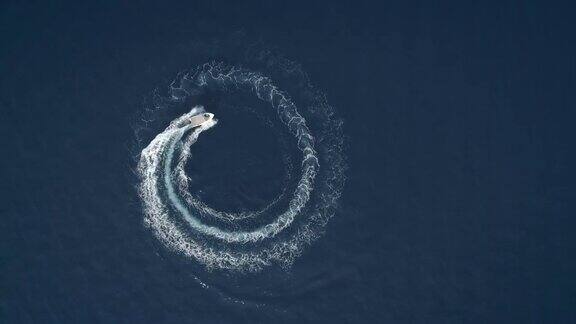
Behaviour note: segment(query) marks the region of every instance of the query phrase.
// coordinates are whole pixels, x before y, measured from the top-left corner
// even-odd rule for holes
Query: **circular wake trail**
[[[261,210],[248,213],[234,213],[222,212],[207,206],[188,191],[188,177],[184,169],[190,158],[191,148],[202,133],[214,127],[218,123],[214,118],[199,124],[188,122],[194,117],[204,112],[203,106],[196,106],[189,112],[173,120],[167,128],[156,136],[141,152],[138,167],[140,177],[139,192],[143,202],[146,223],[160,241],[169,248],[193,258],[211,268],[256,271],[275,261],[281,264],[291,264],[305,245],[317,238],[328,219],[332,216],[342,188],[344,166],[341,147],[342,143],[339,123],[333,119],[329,106],[308,107],[313,116],[321,118],[319,129],[322,141],[317,144],[306,122],[289,96],[275,86],[272,80],[259,73],[242,68],[228,67],[221,64],[206,64],[191,72],[183,74],[171,85],[171,102],[181,102],[188,96],[206,89],[223,93],[245,92],[254,95],[273,109],[281,122],[296,139],[297,146],[302,158],[299,178],[292,190],[285,208],[276,212],[268,223],[249,230],[224,228],[204,222],[200,215],[206,215],[233,223],[244,218],[258,218],[264,214],[271,214],[272,207],[285,198],[287,188],[275,199]],[[320,160],[328,165],[321,168]]]

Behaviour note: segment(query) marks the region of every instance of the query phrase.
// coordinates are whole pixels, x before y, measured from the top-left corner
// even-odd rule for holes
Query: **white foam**
[[[199,217],[201,213],[232,222],[242,218],[255,217],[265,212],[285,195],[285,191],[262,210],[252,213],[243,214],[225,213],[209,207],[192,197],[188,191],[188,178],[183,170],[190,157],[191,146],[199,139],[199,135],[217,124],[213,120],[194,128],[185,121],[204,110],[201,106],[194,107],[191,111],[175,119],[142,150],[138,167],[141,180],[139,191],[144,204],[145,222],[161,242],[170,248],[195,259],[209,267],[239,270],[259,270],[275,261],[286,264],[292,262],[301,252],[302,247],[316,238],[320,229],[333,214],[334,206],[340,194],[340,186],[332,184],[334,177],[341,177],[344,168],[341,162],[341,139],[326,142],[329,147],[323,147],[322,152],[327,152],[324,161],[335,165],[325,167],[328,173],[324,178],[317,200],[307,211],[307,215],[302,215],[303,208],[309,203],[320,165],[314,139],[305,120],[298,112],[293,102],[266,77],[256,72],[215,64],[205,64],[192,73],[183,74],[188,88],[173,92],[178,94],[198,92],[197,88],[212,87],[222,91],[233,88],[251,92],[276,110],[279,118],[297,139],[298,149],[302,152],[301,175],[286,209],[275,216],[270,223],[250,231],[224,229],[203,223]],[[324,114],[327,119],[322,135],[335,137],[339,135],[328,114]],[[296,217],[304,217],[292,234],[276,239],[277,235],[291,226]],[[207,237],[226,243],[230,248],[222,248],[222,244],[214,245]],[[234,249],[236,244],[252,243],[243,250]],[[177,162],[173,163],[175,153],[179,148],[180,152]],[[178,217],[185,221],[186,227],[176,221]],[[173,89],[177,83],[170,85]],[[183,100],[180,96],[175,100]]]

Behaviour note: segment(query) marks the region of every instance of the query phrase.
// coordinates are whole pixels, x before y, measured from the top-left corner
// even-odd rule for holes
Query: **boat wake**
[[[139,183],[138,188],[144,211],[144,222],[165,247],[197,261],[211,269],[222,269],[255,272],[273,264],[289,267],[302,252],[303,248],[319,237],[328,220],[334,215],[344,182],[345,161],[343,154],[342,122],[334,116],[333,108],[327,104],[324,95],[313,88],[297,65],[285,60],[279,66],[283,76],[296,92],[289,95],[275,84],[272,79],[260,72],[219,63],[208,63],[180,74],[171,84],[166,95],[157,97],[155,108],[162,111],[174,106],[194,106],[191,110],[174,119],[141,150],[138,166]],[[242,97],[248,95],[265,104],[277,117],[278,123],[270,126],[281,125],[294,139],[294,150],[299,151],[300,169],[293,172],[289,153],[284,158],[287,180],[285,186],[277,196],[259,210],[234,212],[220,210],[203,202],[190,188],[190,179],[185,170],[191,158],[192,147],[200,137],[218,131],[217,120],[211,119],[199,125],[189,123],[190,118],[206,111],[198,94],[208,93]],[[226,110],[216,118],[226,120]]]

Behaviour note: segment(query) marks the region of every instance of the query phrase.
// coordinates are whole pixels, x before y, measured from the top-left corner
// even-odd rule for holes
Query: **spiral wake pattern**
[[[244,68],[224,65],[220,63],[208,63],[180,75],[172,83],[159,108],[164,104],[185,102],[191,96],[207,91],[229,95],[246,94],[256,97],[274,112],[280,122],[293,137],[295,147],[300,153],[300,169],[292,173],[289,155],[285,157],[286,175],[289,180],[280,194],[260,210],[245,212],[220,211],[203,202],[189,190],[190,179],[184,170],[191,159],[192,146],[204,132],[215,127],[211,132],[218,131],[217,119],[211,119],[199,125],[190,123],[189,119],[205,112],[205,108],[197,103],[190,111],[175,119],[142,150],[138,164],[139,184],[139,194],[142,200],[145,214],[145,223],[166,247],[194,259],[210,268],[216,268],[245,271],[257,271],[272,264],[289,265],[300,255],[304,247],[320,236],[327,221],[334,215],[344,182],[345,166],[342,145],[342,126],[320,92],[316,91],[308,82],[300,82],[300,88],[296,96],[305,106],[297,108],[295,100],[285,92],[279,89],[270,78],[261,73]],[[253,220],[252,227],[245,224],[245,220]],[[218,118],[226,119],[225,114]]]

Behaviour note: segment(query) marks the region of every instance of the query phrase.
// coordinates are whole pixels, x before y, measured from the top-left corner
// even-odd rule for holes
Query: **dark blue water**
[[[4,2],[0,7],[0,128],[2,155],[0,185],[0,323],[576,323],[575,298],[574,180],[575,35],[572,8],[547,6],[544,2],[465,5],[392,4],[322,1],[308,4],[261,2],[246,4],[192,1],[167,4],[102,2],[97,4]],[[254,47],[276,51],[299,64],[344,121],[348,167],[346,184],[334,217],[326,224],[324,235],[307,247],[290,268],[273,265],[256,274],[206,270],[204,266],[164,248],[144,226],[142,206],[137,191],[134,119],[154,89],[168,83],[180,71],[212,59],[228,61],[241,55],[233,49]],[[212,168],[227,171],[205,181],[204,199],[225,209],[257,208],[280,190],[277,147],[263,127],[233,128],[223,115],[220,123],[197,149],[206,152],[190,172],[205,174]],[[261,143],[251,155],[227,141],[232,133],[239,143]],[[211,148],[222,145],[233,145],[222,153]],[[212,164],[209,156],[222,157]]]

